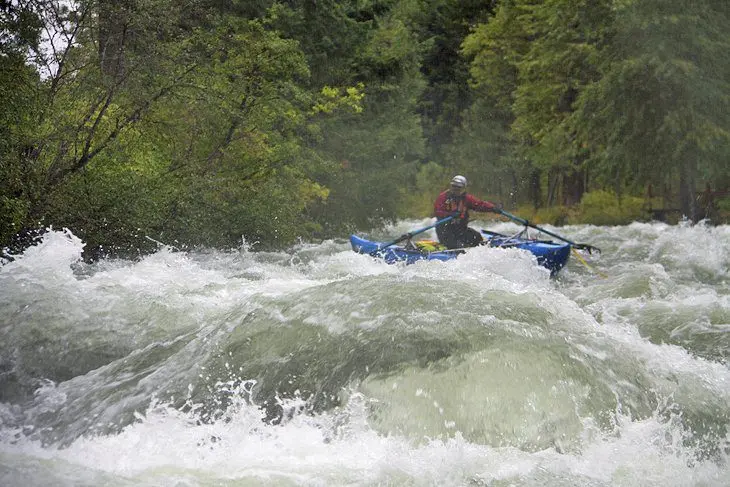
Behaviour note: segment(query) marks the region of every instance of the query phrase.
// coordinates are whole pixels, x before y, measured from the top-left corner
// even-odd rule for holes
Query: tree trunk
[[[100,68],[103,74],[113,80],[117,80],[125,74],[125,49],[128,45],[131,37],[130,18],[134,8],[135,0],[99,0],[98,6],[99,12],[99,50]]]
[[[548,173],[548,194],[546,204],[547,207],[550,207],[554,205],[555,201],[557,201],[557,194],[560,183],[561,176],[560,169],[551,169]]]
[[[696,180],[695,179],[695,161],[690,158],[685,158],[680,167],[680,185],[679,189],[680,209],[685,216],[694,222],[698,222],[698,214],[695,193]]]
[[[518,202],[517,198],[519,186],[519,182],[517,176],[516,171],[510,170],[511,181],[510,200],[510,207],[515,208]]]
[[[563,192],[562,204],[566,206],[571,206],[579,203],[585,190],[585,174],[583,170],[576,169],[565,175],[563,179]]]
[[[536,209],[542,206],[541,176],[541,171],[538,169],[533,169],[530,175],[530,181],[528,191],[530,200]]]

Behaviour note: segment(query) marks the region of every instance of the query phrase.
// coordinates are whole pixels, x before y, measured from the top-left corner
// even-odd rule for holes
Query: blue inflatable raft
[[[368,254],[374,257],[381,258],[390,264],[400,262],[410,264],[423,260],[438,260],[445,261],[454,259],[469,249],[446,250],[435,241],[408,241],[403,245],[391,245],[386,247],[386,243],[373,241],[351,234],[350,240],[353,251],[363,254]],[[525,250],[535,255],[538,263],[550,270],[553,275],[565,266],[570,256],[571,245],[567,243],[559,243],[516,236],[509,236],[485,230],[480,230],[484,239],[483,245],[500,248],[516,248]]]

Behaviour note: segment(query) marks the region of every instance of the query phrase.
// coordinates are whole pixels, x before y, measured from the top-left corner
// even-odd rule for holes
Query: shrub
[[[730,197],[726,197],[716,200],[716,210],[715,215],[712,215],[715,223],[721,224],[725,224],[730,223]]]
[[[589,192],[584,194],[575,214],[570,219],[569,223],[582,223],[598,225],[618,225],[627,224],[635,221],[648,219],[644,199],[633,196],[623,196],[619,198],[616,194],[602,190]]]

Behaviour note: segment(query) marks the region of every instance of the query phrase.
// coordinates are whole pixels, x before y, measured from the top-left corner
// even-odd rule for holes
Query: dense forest
[[[11,245],[19,232],[46,227],[68,227],[86,242],[89,253],[146,251],[155,240],[179,246],[239,247],[243,240],[260,248],[284,247],[298,240],[332,238],[398,218],[430,216],[434,198],[456,172],[469,177],[471,192],[543,222],[613,224],[652,218],[728,221],[730,213],[730,2],[724,0],[211,0],[20,0],[0,2],[0,247]]]

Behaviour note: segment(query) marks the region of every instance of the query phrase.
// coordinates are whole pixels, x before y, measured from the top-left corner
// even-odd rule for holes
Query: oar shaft
[[[536,229],[551,236],[559,239],[576,247],[578,244],[561,236],[536,225],[530,223],[529,221],[511,214],[503,210],[499,210],[501,214],[513,220],[522,224]]]
[[[378,251],[400,242],[407,239],[424,232],[448,221],[452,220],[454,217],[453,215],[442,219],[429,226],[413,231],[403,235],[397,239],[387,243],[382,246],[378,248]]]

